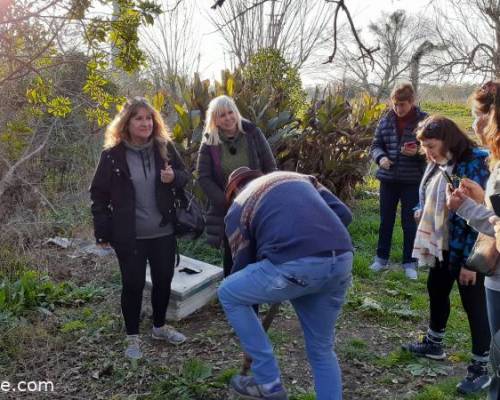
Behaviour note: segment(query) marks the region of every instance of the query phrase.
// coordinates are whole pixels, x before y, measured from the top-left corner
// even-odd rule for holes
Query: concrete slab
[[[167,319],[176,321],[184,318],[202,307],[215,297],[218,283],[223,277],[223,272],[222,268],[194,259],[180,255],[180,265],[175,268],[174,276],[171,287],[171,295],[167,312]],[[146,273],[146,286],[151,288],[151,280],[149,266]],[[194,274],[189,274],[185,272],[179,272],[185,268],[192,268],[201,272]]]

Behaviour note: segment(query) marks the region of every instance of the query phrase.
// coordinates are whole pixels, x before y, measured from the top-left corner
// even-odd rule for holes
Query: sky
[[[201,54],[199,71],[202,78],[218,79],[220,75],[220,71],[226,67],[230,67],[229,57],[222,38],[219,33],[214,33],[214,29],[206,15],[214,10],[210,10],[210,6],[214,2],[205,0],[201,1],[197,0],[199,11],[195,16],[195,22],[194,26],[198,27],[197,32],[201,37]],[[409,14],[419,13],[429,7],[430,0],[345,0],[346,5],[350,11],[357,29],[362,29],[367,27],[369,23],[377,19],[382,12],[390,13],[399,9],[403,9]],[[326,65],[319,71],[313,74],[309,73],[302,73],[302,79],[305,84],[314,84],[324,69],[325,73],[331,71],[331,66]],[[340,23],[347,21],[342,13]],[[321,65],[322,60],[318,60],[318,65]]]

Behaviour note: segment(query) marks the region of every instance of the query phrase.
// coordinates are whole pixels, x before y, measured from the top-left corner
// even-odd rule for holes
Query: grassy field
[[[457,125],[467,132],[471,130],[471,126],[473,119],[470,107],[465,104],[448,103],[424,102],[420,105],[422,109],[430,114],[437,114],[445,116],[455,121]]]

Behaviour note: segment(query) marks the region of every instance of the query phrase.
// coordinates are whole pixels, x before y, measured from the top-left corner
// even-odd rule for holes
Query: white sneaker
[[[152,338],[158,340],[164,340],[169,342],[172,344],[177,345],[182,343],[186,340],[186,336],[179,332],[169,325],[166,324],[161,327],[157,328],[153,326],[152,333]]]
[[[385,260],[378,257],[375,257],[375,259],[373,263],[372,263],[369,268],[373,271],[376,272],[382,271],[380,270],[387,268],[388,264],[388,260]]]
[[[127,347],[125,351],[125,356],[131,359],[141,359],[143,355],[141,351],[140,346],[141,341],[140,340],[139,335],[127,335],[126,339]]]
[[[407,264],[403,264],[403,266],[405,273],[406,277],[411,280],[417,280],[418,276],[417,274],[416,263],[405,263]]]

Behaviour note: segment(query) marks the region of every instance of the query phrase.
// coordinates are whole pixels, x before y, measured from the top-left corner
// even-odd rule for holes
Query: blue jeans
[[[403,232],[403,264],[407,263],[411,263],[415,261],[411,256],[417,228],[413,210],[417,205],[419,201],[419,184],[415,184],[396,182],[390,182],[380,181],[380,219],[379,234],[377,250],[377,256],[382,259],[389,260],[393,231],[395,222],[398,203],[401,202],[401,224]]]
[[[492,337],[500,328],[500,291],[490,289],[486,288],[487,309],[491,333]],[[494,376],[491,384],[489,390],[489,400],[500,400],[500,379],[498,376]]]
[[[218,290],[218,296],[228,319],[239,338],[244,351],[252,357],[252,372],[258,384],[270,383],[281,376],[270,341],[259,320],[251,308],[252,304],[277,303],[290,300],[299,318],[304,334],[307,355],[313,371],[317,400],[340,400],[342,396],[341,374],[334,348],[335,323],[345,299],[347,289],[350,285],[353,256],[350,251],[337,256],[333,252],[331,257],[305,257],[277,265],[265,260],[250,265],[225,279]]]
[[[485,288],[486,294],[486,298],[487,310],[490,328],[491,336],[493,336],[500,328],[500,291]]]

